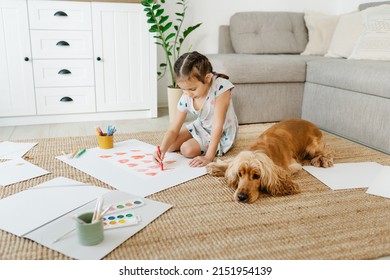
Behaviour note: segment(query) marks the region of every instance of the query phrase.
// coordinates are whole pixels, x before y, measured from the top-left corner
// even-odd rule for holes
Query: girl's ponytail
[[[174,72],[176,80],[182,79],[195,78],[205,84],[205,78],[207,74],[211,73],[220,77],[227,79],[230,78],[226,75],[222,74],[213,72],[212,66],[210,62],[207,57],[195,51],[193,52],[185,53],[178,58],[174,65]]]

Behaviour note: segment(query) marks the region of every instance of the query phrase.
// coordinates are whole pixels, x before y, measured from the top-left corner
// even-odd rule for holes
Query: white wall
[[[184,53],[187,46],[192,45],[192,50],[196,50],[202,53],[217,53],[218,49],[218,30],[220,25],[225,25],[229,24],[230,16],[237,12],[246,11],[282,11],[303,12],[305,9],[320,12],[326,14],[340,14],[355,11],[360,3],[374,2],[380,0],[284,0],[238,0],[190,0],[185,21],[186,26],[202,22],[202,26],[195,30],[188,38],[185,46],[183,49]],[[158,90],[159,94],[158,99],[159,106],[166,106],[167,102],[166,93],[166,88],[168,84],[167,79],[164,78],[158,82]],[[175,4],[177,0],[167,0],[166,10],[170,13],[171,20],[176,19],[174,13],[179,10]],[[158,57],[159,63],[163,61],[163,54],[159,48]]]

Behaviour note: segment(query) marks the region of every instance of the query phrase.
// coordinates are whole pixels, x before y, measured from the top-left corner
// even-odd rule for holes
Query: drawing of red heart
[[[149,173],[145,173],[145,175],[152,176],[154,176],[158,174],[155,172],[147,172]]]
[[[167,160],[169,161],[164,161],[164,163],[168,164],[172,164],[176,162],[175,160]]]
[[[123,164],[129,162],[129,159],[120,159],[122,160],[118,160],[118,162]]]
[[[141,159],[145,157],[144,155],[134,155],[136,156],[132,156],[132,158],[137,159]]]
[[[140,152],[140,150],[134,149],[129,151],[133,152]]]
[[[110,155],[104,155],[100,156],[100,158],[109,158],[113,156]]]
[[[160,168],[160,165],[152,165],[154,166],[149,166],[149,168],[154,169]]]
[[[154,161],[150,160],[142,160],[142,162],[146,163],[150,163]]]
[[[174,170],[176,168],[168,168],[164,167],[164,171]]]
[[[127,166],[132,167],[138,166],[138,164],[134,163],[130,163],[128,164],[127,165]]]
[[[115,155],[125,155],[127,153],[125,152],[116,152]]]
[[[140,172],[145,172],[149,170],[147,169],[138,169],[135,171]]]

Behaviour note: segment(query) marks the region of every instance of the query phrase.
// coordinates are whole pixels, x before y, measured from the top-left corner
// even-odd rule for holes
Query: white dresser
[[[0,93],[0,126],[39,123],[138,118],[157,117],[156,52],[154,40],[148,31],[148,27],[142,5],[135,3],[23,0],[0,0]]]

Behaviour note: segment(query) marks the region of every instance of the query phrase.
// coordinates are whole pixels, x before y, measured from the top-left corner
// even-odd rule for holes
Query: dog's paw
[[[206,170],[208,173],[209,174],[213,176],[217,176],[220,177],[225,175],[226,167],[227,169],[227,164],[222,161],[217,160],[219,161],[215,162],[212,162],[206,165]]]
[[[325,168],[332,167],[333,165],[333,158],[324,156],[320,156],[313,158],[311,161],[311,165],[312,165],[316,167],[321,167]]]

